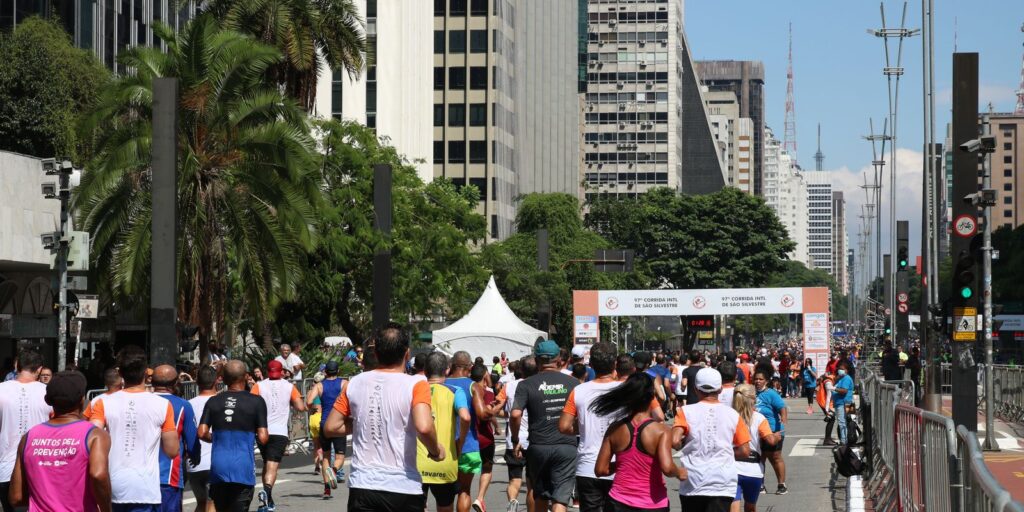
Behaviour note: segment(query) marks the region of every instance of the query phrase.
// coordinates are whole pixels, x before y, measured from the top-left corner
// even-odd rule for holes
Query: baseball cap
[[[577,345],[572,348],[571,352],[572,356],[578,357],[579,358],[583,358],[587,352],[589,347],[586,345]]]
[[[556,357],[560,354],[560,347],[554,340],[544,340],[537,345],[535,349],[535,355],[538,356],[551,358]]]
[[[66,371],[56,373],[46,387],[45,401],[57,410],[64,412],[73,409],[81,404],[86,393],[87,383],[85,376],[79,372],[73,371]]]
[[[267,372],[268,378],[273,379],[278,379],[282,378],[283,372],[283,364],[279,361],[273,360],[268,363],[267,368]]]
[[[740,359],[743,360],[749,360],[749,356],[745,353],[744,353],[740,355]]]
[[[324,370],[326,374],[331,375],[336,375],[339,370],[339,364],[335,361],[328,361],[325,366]]]
[[[721,390],[722,382],[721,373],[715,369],[709,368],[703,368],[696,374],[696,386],[698,390],[709,393]]]

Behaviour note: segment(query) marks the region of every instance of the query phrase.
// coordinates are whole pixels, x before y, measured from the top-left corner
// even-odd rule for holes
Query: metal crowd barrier
[[[993,396],[995,401],[994,408],[994,414],[1005,421],[1017,423],[1024,422],[1024,368],[996,365],[992,367],[993,377]]]
[[[958,443],[958,455],[963,465],[960,482],[965,498],[965,510],[969,512],[1019,512],[1024,510],[1024,505],[1013,501],[1010,494],[995,478],[988,469],[983,458],[980,445],[975,434],[969,431],[962,425],[956,428]]]

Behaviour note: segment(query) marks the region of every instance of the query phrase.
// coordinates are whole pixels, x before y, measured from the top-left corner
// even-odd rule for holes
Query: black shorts
[[[650,509],[641,509],[623,504],[611,498],[608,499],[611,504],[611,510],[614,512],[669,512],[669,507]]]
[[[209,470],[205,470],[188,473],[189,484],[192,491],[197,502],[204,502],[208,500]]]
[[[433,494],[437,507],[447,507],[453,504],[458,493],[458,483],[455,482],[441,484],[439,483],[426,483],[422,484],[424,498],[428,497],[428,492]]]
[[[426,506],[426,498],[424,494],[411,495],[384,491],[350,488],[347,508],[347,512],[423,512]]]
[[[577,447],[572,445],[531,445],[526,456],[528,469],[527,473],[530,485],[536,497],[565,505],[569,505],[574,484],[578,453]]]
[[[0,483],[0,505],[2,505],[3,512],[14,512],[14,508],[11,503],[9,499],[10,481]]]
[[[761,444],[761,448],[762,452],[766,454],[770,452],[782,451],[784,443],[784,434],[782,434],[779,441],[776,445],[770,445],[766,443]]]
[[[209,487],[209,496],[214,503],[215,508],[217,512],[248,512],[254,493],[254,487],[249,485],[233,483],[212,483]]]
[[[492,444],[488,446],[480,449],[480,453],[481,461],[482,465],[493,465],[494,461],[495,452],[496,444]]]
[[[319,439],[320,445],[324,451],[325,455],[329,455],[329,453],[332,449],[338,455],[344,455],[347,447],[347,441],[346,437],[327,438],[322,434],[323,428],[321,427]]]
[[[507,469],[509,479],[522,479],[524,468],[526,464],[526,458],[525,456],[518,458],[515,457],[512,449],[506,449],[503,456]]]
[[[289,442],[289,437],[281,435],[270,435],[267,444],[259,444],[259,449],[264,462],[281,462]]]
[[[680,502],[682,510],[686,511],[705,512],[729,512],[731,505],[735,497],[699,496],[688,496],[680,495]]]
[[[579,508],[580,512],[615,512],[612,500],[609,496],[613,480],[608,479],[604,479],[576,476],[576,495],[579,500]]]

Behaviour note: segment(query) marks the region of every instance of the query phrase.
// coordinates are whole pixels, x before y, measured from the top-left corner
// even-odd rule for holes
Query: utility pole
[[[940,202],[940,187],[943,182],[937,163],[937,150],[935,142],[934,31],[934,0],[922,0],[922,77],[923,91],[925,160],[923,176],[924,195],[922,245],[923,286],[921,300],[922,305],[920,327],[925,367],[924,378],[923,409],[933,412],[941,412],[941,372],[938,357],[939,349],[938,334],[933,327],[933,307],[939,304],[938,260],[939,256],[940,216],[939,211],[944,209]]]
[[[149,352],[151,364],[175,364],[178,352],[178,335],[176,327],[177,280],[177,138],[178,82],[176,77],[153,79],[152,186],[152,214],[150,321],[150,343]]]
[[[41,166],[45,176],[57,176],[58,183],[47,182],[42,184],[42,192],[45,199],[60,199],[60,223],[58,232],[41,235],[44,248],[55,252],[55,265],[57,272],[58,289],[57,370],[62,372],[66,366],[68,337],[68,300],[67,296],[68,286],[68,259],[72,235],[69,224],[70,212],[69,208],[71,191],[70,180],[73,169],[71,161],[65,158],[61,159],[50,158],[42,160]]]

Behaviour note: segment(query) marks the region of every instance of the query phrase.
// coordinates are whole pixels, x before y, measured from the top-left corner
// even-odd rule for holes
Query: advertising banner
[[[703,315],[746,315],[802,313],[802,288],[761,288],[757,289],[660,290],[631,290],[599,291],[599,316],[680,316]]]

